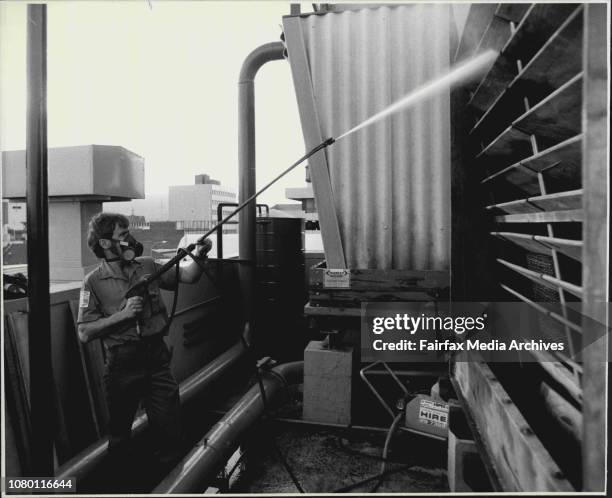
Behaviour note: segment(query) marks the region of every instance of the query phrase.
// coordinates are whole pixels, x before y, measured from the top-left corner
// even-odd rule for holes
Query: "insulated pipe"
[[[246,353],[246,349],[242,340],[238,342],[200,370],[182,382],[179,387],[179,391],[181,404],[185,404],[197,395],[208,388],[226,374]],[[63,479],[75,476],[78,482],[86,477],[103,462],[107,454],[108,438],[106,437],[94,443],[60,467],[56,473],[56,478]],[[144,413],[134,420],[132,427],[132,438],[137,437],[143,433],[148,423],[147,417]]]
[[[259,385],[255,384],[239,401],[197,444],[178,466],[174,468],[158,486],[154,489],[153,494],[182,493],[199,493],[214,478],[217,471],[230,457],[244,433],[264,414],[264,406]],[[262,378],[267,402],[271,402],[286,386],[303,381],[303,361],[283,364],[276,367],[270,372],[263,372]]]
[[[47,141],[47,24],[46,5],[27,5],[27,124],[26,128],[27,222],[28,301],[29,317],[28,333],[29,343],[28,351],[30,378],[29,386],[32,462],[27,476],[50,476],[53,471],[53,443],[56,426],[53,396],[53,379],[51,353],[49,255]]]
[[[271,42],[257,48],[249,54],[243,63],[239,78],[238,111],[238,153],[239,175],[239,204],[241,204],[256,192],[255,118],[255,108],[254,79],[259,69],[266,63],[270,61],[283,59],[283,53],[284,45],[280,42]],[[253,302],[254,298],[256,247],[255,239],[256,231],[256,207],[254,202],[248,205],[239,215],[239,259],[248,261],[239,267],[242,289],[246,310],[246,320],[253,324],[254,306]]]

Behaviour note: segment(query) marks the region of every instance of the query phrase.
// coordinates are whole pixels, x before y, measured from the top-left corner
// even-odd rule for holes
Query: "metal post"
[[[53,475],[53,445],[55,424],[54,415],[51,352],[48,220],[47,161],[47,113],[46,90],[47,78],[46,49],[46,4],[29,4],[28,8],[27,29],[27,128],[26,132],[27,216],[28,312],[28,320],[31,426],[32,466],[29,475],[44,477]]]

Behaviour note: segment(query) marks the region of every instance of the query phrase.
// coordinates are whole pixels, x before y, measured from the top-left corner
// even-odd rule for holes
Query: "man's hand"
[[[206,238],[203,242],[203,244],[201,245],[196,245],[196,256],[199,258],[205,258],[208,253],[212,248],[212,243],[210,239]]]
[[[143,297],[139,296],[134,296],[127,299],[125,307],[123,308],[123,312],[130,318],[137,318],[138,314],[143,311]]]

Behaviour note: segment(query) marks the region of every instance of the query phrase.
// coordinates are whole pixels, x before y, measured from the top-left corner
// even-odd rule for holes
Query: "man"
[[[105,386],[109,417],[109,453],[117,465],[122,462],[129,464],[131,427],[138,405],[142,401],[157,444],[156,455],[160,464],[164,465],[173,462],[179,455],[180,434],[179,413],[179,388],[169,369],[170,354],[163,338],[168,333],[166,309],[160,296],[160,289],[176,290],[176,271],[172,268],[150,284],[144,296],[125,298],[126,291],[140,279],[155,272],[159,266],[151,257],[141,257],[142,245],[129,233],[129,220],[123,215],[103,212],[94,216],[89,223],[87,239],[88,246],[101,261],[100,265],[85,277],[80,296],[78,320],[78,334],[82,343],[101,338],[106,352]],[[190,264],[180,266],[178,281],[184,283],[196,283],[202,274],[201,266],[192,260]],[[197,246],[193,256],[203,260],[212,246],[208,238],[202,246]]]

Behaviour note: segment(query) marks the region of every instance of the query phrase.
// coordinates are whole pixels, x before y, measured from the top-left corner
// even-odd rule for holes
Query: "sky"
[[[206,173],[237,190],[237,83],[240,66],[249,52],[264,43],[279,40],[282,18],[290,9],[289,2],[217,1],[190,2],[133,0],[108,2],[55,1],[48,4],[48,147],[91,144],[120,145],[145,158],[145,193],[166,194],[169,185],[193,184],[195,174]],[[256,79],[257,186],[261,187],[304,153],[304,144],[288,61],[275,61],[263,66]],[[26,99],[26,2],[0,2],[0,148],[4,150],[23,149],[25,145]],[[285,201],[284,188],[304,185],[304,169],[300,167],[270,189],[260,200],[272,204]]]

